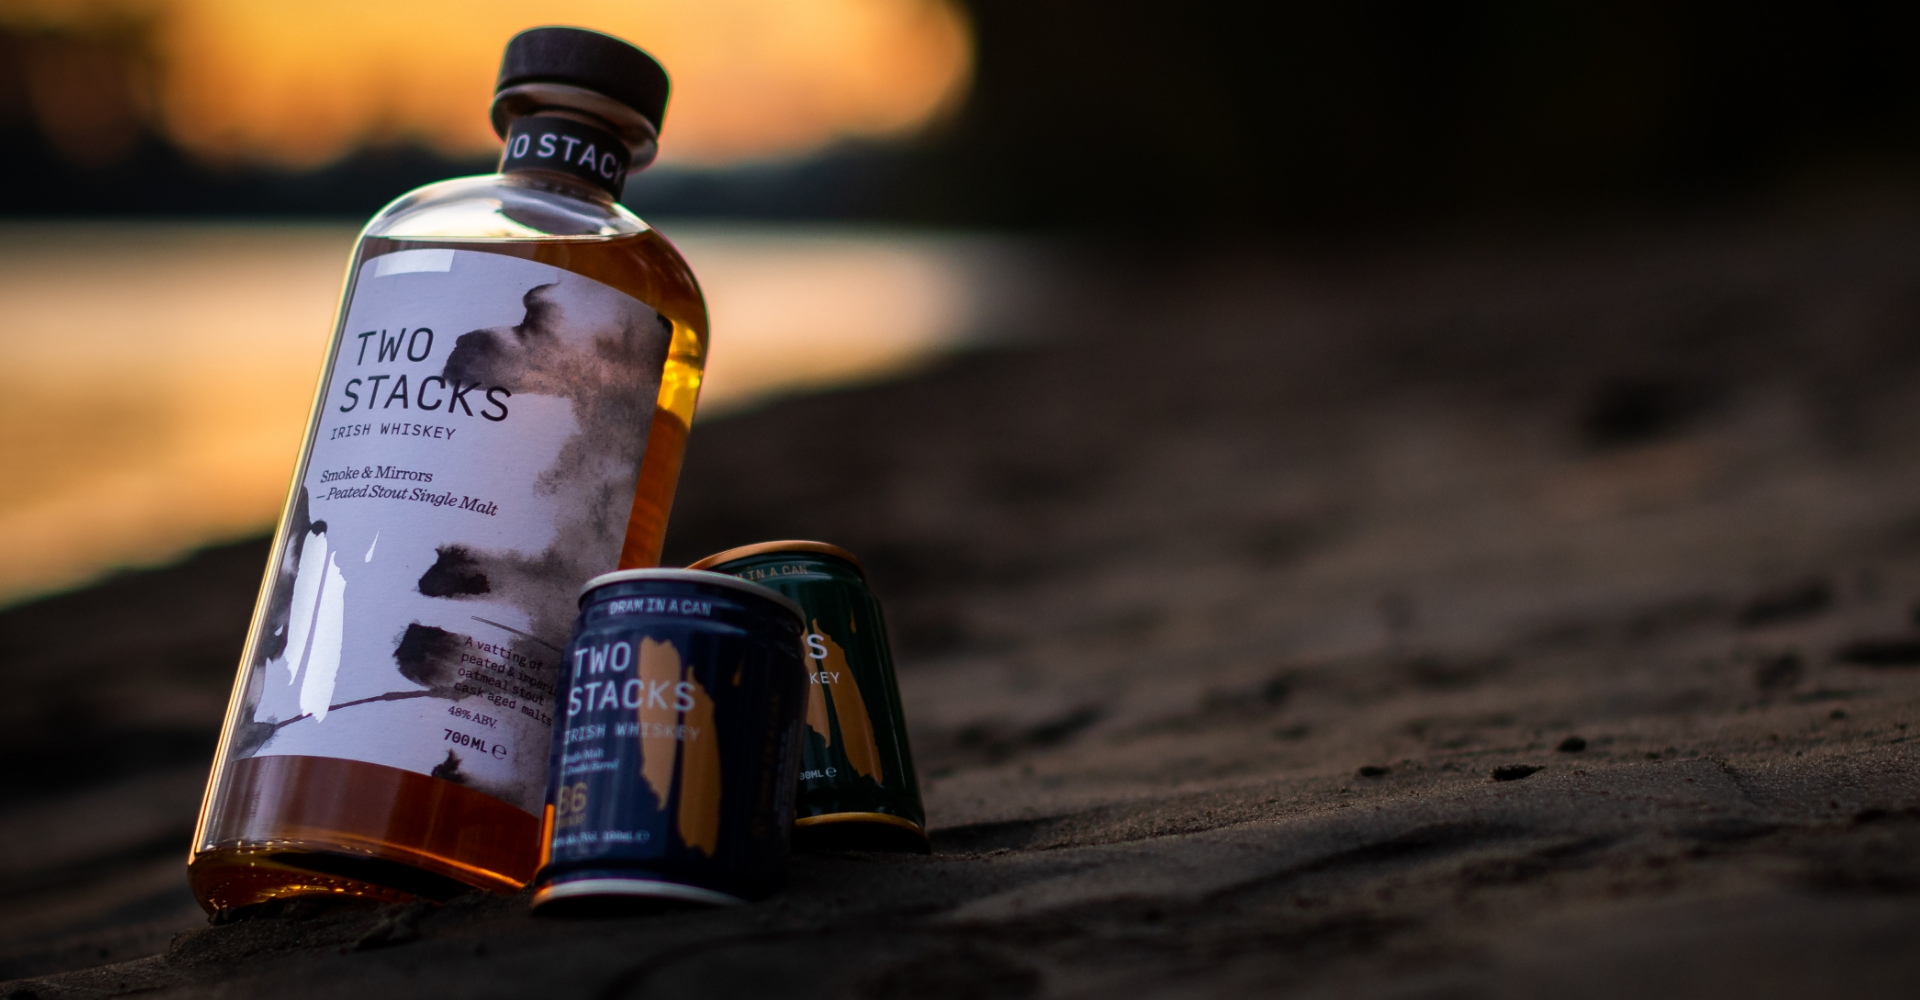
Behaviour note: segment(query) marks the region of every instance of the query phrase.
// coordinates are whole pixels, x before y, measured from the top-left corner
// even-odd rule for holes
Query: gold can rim
[[[850,562],[864,575],[864,566],[857,556],[842,547],[824,542],[809,540],[779,540],[743,545],[712,554],[690,564],[686,569],[699,570],[708,570],[717,565],[748,557],[776,553],[811,553],[831,555]]]
[[[924,841],[930,842],[930,837],[922,826],[908,819],[891,814],[875,812],[842,812],[796,818],[794,825],[798,827],[807,827],[819,825],[865,823],[877,823],[905,828],[916,834]]]

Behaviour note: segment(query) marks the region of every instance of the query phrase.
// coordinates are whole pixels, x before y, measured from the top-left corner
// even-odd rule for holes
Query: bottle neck
[[[587,115],[559,109],[549,109],[514,119],[508,126],[499,171],[504,174],[525,173],[556,174],[585,183],[618,199],[622,192],[632,159],[629,147],[619,135]]]

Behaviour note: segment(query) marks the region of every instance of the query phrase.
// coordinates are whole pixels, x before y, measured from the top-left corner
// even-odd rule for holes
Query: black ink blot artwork
[[[442,374],[446,380],[504,385],[514,393],[561,397],[569,400],[578,429],[538,480],[538,491],[558,497],[561,516],[548,547],[538,553],[461,551],[460,572],[484,578],[491,591],[530,613],[530,633],[563,641],[572,625],[574,587],[613,566],[590,560],[595,553],[618,552],[631,511],[633,489],[655,403],[652,394],[636,393],[634,387],[652,384],[664,365],[668,341],[644,314],[630,316],[622,328],[594,339],[590,350],[571,344],[561,335],[566,326],[564,306],[556,300],[557,284],[544,284],[525,293],[525,318],[517,327],[476,330],[459,337]]]
[[[443,697],[457,697],[454,687],[457,682],[461,648],[473,642],[467,636],[416,622],[408,625],[393,654],[401,675],[410,681],[431,689]]]
[[[262,636],[253,655],[237,757],[258,754],[291,724],[374,703],[419,698],[488,702],[486,712],[544,721],[560,644],[571,631],[574,591],[585,579],[614,568],[625,534],[672,329],[670,321],[586,279],[564,278],[530,288],[519,300],[524,311],[519,324],[472,330],[456,338],[439,375],[449,384],[497,386],[520,422],[533,412],[571,415],[544,447],[553,458],[528,481],[540,512],[526,544],[512,546],[513,531],[481,544],[455,533],[438,541],[414,535],[413,546],[434,545],[429,566],[390,547],[410,543],[392,540],[345,552],[322,521],[310,520],[313,499],[303,484],[289,517],[287,543],[276,566]],[[382,589],[357,583],[376,554],[415,568],[402,586],[430,601],[413,610],[411,622],[386,639],[397,675],[381,682],[354,658],[356,612],[345,600],[381,600]],[[509,665],[500,690],[461,681],[462,654],[478,646]],[[473,787],[486,786],[451,757],[433,768]],[[482,788],[514,803],[538,798],[538,787]],[[344,673],[355,681],[339,690],[355,693],[334,704],[336,680]],[[514,421],[491,417],[502,434],[514,435]],[[501,611],[456,612],[470,602]],[[536,399],[565,400],[564,411]]]
[[[483,595],[491,592],[490,583],[473,553],[464,546],[458,545],[437,546],[435,563],[420,577],[416,588],[422,595],[430,597],[459,597]]]

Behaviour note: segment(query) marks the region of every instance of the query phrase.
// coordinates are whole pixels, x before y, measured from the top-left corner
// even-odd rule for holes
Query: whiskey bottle
[[[704,365],[708,324],[700,287],[674,247],[616,201],[628,174],[653,160],[670,84],[663,68],[639,48],[597,32],[549,26],[524,32],[508,42],[491,114],[504,145],[499,173],[433,183],[396,199],[366,225],[351,258],[338,320],[246,643],[189,860],[194,894],[212,913],[305,893],[436,900],[476,888],[510,893],[533,877],[560,652],[567,641],[579,584],[603,571],[656,565]]]

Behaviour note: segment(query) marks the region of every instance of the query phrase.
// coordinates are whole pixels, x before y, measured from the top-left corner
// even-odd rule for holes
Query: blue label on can
[[[565,718],[554,729],[542,870],[536,881],[544,887],[587,879],[647,879],[694,886],[734,896],[755,896],[776,888],[784,878],[806,689],[798,618],[774,600],[720,585],[674,580],[639,580],[602,586],[590,593],[563,662],[567,684],[560,704]]]

